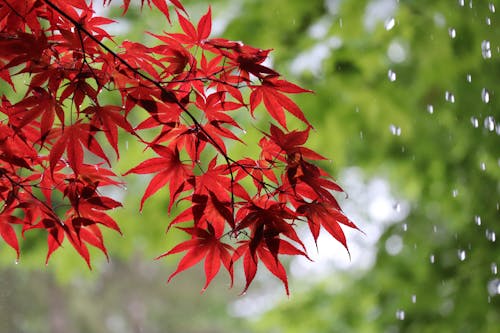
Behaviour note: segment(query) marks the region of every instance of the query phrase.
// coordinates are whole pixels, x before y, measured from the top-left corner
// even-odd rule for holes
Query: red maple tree
[[[44,229],[47,235],[47,259],[66,239],[90,266],[89,244],[107,253],[100,228],[106,227],[120,232],[120,227],[107,212],[121,206],[120,202],[101,194],[102,187],[123,185],[112,169],[114,160],[109,155],[114,151],[119,158],[119,141],[122,134],[137,139],[157,156],[144,161],[126,173],[153,175],[141,200],[141,207],[150,196],[166,186],[169,191],[169,209],[180,200],[192,202],[190,206],[173,219],[169,227],[174,225],[189,235],[188,239],[157,258],[184,252],[173,276],[203,260],[207,287],[222,265],[233,279],[234,264],[242,258],[247,290],[255,276],[259,262],[283,282],[288,295],[287,276],[280,255],[308,255],[296,227],[307,224],[315,240],[323,229],[348,248],[341,225],[357,228],[342,212],[332,192],[343,190],[313,161],[325,158],[305,146],[311,126],[298,106],[286,95],[309,92],[283,78],[263,63],[270,52],[221,38],[211,38],[211,9],[195,24],[191,23],[184,7],[178,0],[147,0],[147,5],[157,7],[170,23],[173,7],[182,31],[177,33],[152,34],[159,42],[152,47],[128,41],[118,44],[102,27],[113,20],[96,16],[91,3],[81,0],[0,0],[0,78],[16,90],[15,76],[28,77],[26,93],[15,103],[2,94],[0,109],[0,236],[19,255],[19,237],[33,229]],[[230,111],[246,110],[250,116],[265,109],[275,122],[259,142],[260,154],[257,158],[234,159],[228,151],[228,142],[241,140],[236,131],[241,126]],[[121,105],[103,104],[102,94],[115,90],[121,97]],[[287,113],[304,122],[305,130],[288,130]],[[148,113],[147,118],[135,127],[129,120],[130,114],[142,109]],[[141,135],[141,131],[157,128],[157,135],[148,141]],[[123,14],[127,12],[131,0],[123,0]]]

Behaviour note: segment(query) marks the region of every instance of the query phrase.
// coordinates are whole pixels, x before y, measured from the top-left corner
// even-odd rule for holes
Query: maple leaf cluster
[[[19,236],[33,229],[44,229],[47,235],[47,259],[66,239],[90,266],[89,245],[98,248],[107,256],[101,228],[121,229],[108,213],[122,204],[102,194],[103,187],[123,185],[114,171],[112,153],[118,158],[120,136],[126,135],[139,141],[155,155],[125,173],[152,175],[141,201],[141,209],[148,198],[163,188],[169,189],[169,209],[182,200],[191,204],[169,223],[188,234],[188,239],[160,256],[184,253],[172,277],[203,260],[207,287],[222,266],[228,271],[232,282],[235,265],[241,258],[247,289],[255,276],[260,262],[283,283],[288,294],[287,274],[282,262],[282,255],[308,256],[297,227],[307,224],[315,241],[324,229],[347,248],[346,239],[340,225],[357,228],[343,213],[332,193],[343,191],[314,161],[325,158],[304,146],[311,127],[300,108],[286,95],[309,92],[282,78],[275,70],[263,64],[270,52],[221,38],[211,38],[211,9],[194,26],[180,1],[148,0],[147,4],[158,8],[170,23],[173,8],[180,26],[180,32],[151,33],[158,41],[153,47],[125,40],[119,45],[102,27],[113,20],[96,16],[91,4],[83,0],[0,0],[0,78],[17,91],[15,76],[24,77],[26,90],[16,102],[2,94],[0,108],[0,237],[19,254]],[[244,110],[250,117],[264,109],[275,122],[258,143],[260,151],[258,158],[233,159],[228,151],[228,143],[243,140],[238,136],[241,126],[232,114],[237,110]],[[304,122],[304,130],[287,130],[287,113]],[[103,96],[110,91],[120,94],[121,105],[105,104]],[[147,115],[140,123],[133,125],[131,114],[145,111]],[[144,139],[142,132],[156,129],[154,138]],[[130,5],[130,0],[124,0],[124,14]]]

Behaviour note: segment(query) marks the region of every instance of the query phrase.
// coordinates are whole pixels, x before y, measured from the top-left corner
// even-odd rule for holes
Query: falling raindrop
[[[453,189],[452,191],[452,195],[454,198],[458,196],[458,190],[457,189]]]
[[[126,141],[125,142],[125,150],[128,150],[129,148],[129,144],[128,140]]]
[[[433,228],[433,232],[436,233],[437,233],[438,229],[436,225],[434,225]]]
[[[395,125],[391,124],[389,127],[390,130],[393,135],[400,136],[401,134],[401,128]]]
[[[403,231],[406,232],[408,228],[408,225],[405,223],[403,223],[402,228]]]
[[[453,28],[449,28],[448,31],[449,35],[453,40],[456,36],[456,30]]]
[[[445,94],[445,100],[451,103],[455,103],[455,98],[454,94],[448,91],[446,91]]]
[[[496,240],[496,234],[495,232],[488,229],[486,229],[485,234],[487,239],[491,242],[495,242]]]
[[[493,3],[489,3],[489,10],[493,13],[495,13],[495,5]]]
[[[434,113],[434,109],[433,105],[429,104],[428,106],[427,104],[427,110],[429,114],[433,114]]]
[[[480,164],[480,168],[483,172],[484,171],[486,170],[486,166],[485,162],[481,162]]]
[[[465,5],[465,0],[458,0],[459,5],[462,7]]]
[[[466,258],[466,252],[465,250],[459,249],[457,252],[458,257],[460,261],[464,261]]]
[[[396,312],[396,318],[399,320],[404,320],[405,318],[405,311],[400,309],[399,308]]]
[[[488,16],[486,19],[486,24],[489,26],[491,26],[491,20]]]
[[[488,90],[485,88],[483,88],[481,92],[481,97],[483,102],[485,103],[489,103],[490,99],[490,95]]]
[[[491,50],[491,45],[489,41],[487,40],[483,40],[481,44],[482,55],[484,59],[488,59],[491,58],[492,55]]]
[[[390,82],[392,82],[396,81],[396,74],[393,70],[389,69],[388,72],[388,77]]]
[[[490,267],[491,269],[492,274],[496,275],[498,272],[498,268],[496,263],[492,263]]]
[[[16,259],[15,261],[15,265],[18,265],[19,263],[19,259]]]
[[[488,292],[490,296],[495,296],[500,294],[500,279],[494,279],[490,281],[489,281],[487,286]]]
[[[430,260],[431,264],[434,264],[435,262],[435,255],[433,254],[430,255]]]
[[[392,17],[390,18],[389,18],[385,21],[384,26],[387,31],[392,30],[390,29],[394,28],[395,24],[396,23],[394,18]]]
[[[487,130],[492,131],[496,130],[495,129],[495,120],[493,116],[489,116],[485,118],[484,122],[484,126]]]
[[[470,83],[472,82],[472,78],[471,74],[467,74],[466,79],[467,82]]]
[[[474,221],[476,225],[480,226],[481,224],[481,217],[477,215],[474,217]]]
[[[416,300],[417,298],[415,294],[414,293],[411,297],[411,299],[412,303],[416,303]]]
[[[474,117],[470,117],[472,118],[470,119],[472,124],[474,128],[478,128],[479,126],[479,122],[478,118]]]

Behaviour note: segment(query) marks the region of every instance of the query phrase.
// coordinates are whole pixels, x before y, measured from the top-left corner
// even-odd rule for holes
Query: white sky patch
[[[388,58],[394,63],[400,63],[404,62],[407,58],[407,46],[400,41],[396,40],[391,41],[391,42],[388,47],[387,54]]]
[[[342,0],[325,0],[325,5],[330,14],[335,15],[336,15],[339,13],[341,2],[342,4]]]
[[[364,23],[365,29],[369,31],[373,31],[379,22],[385,22],[393,17],[398,5],[396,0],[373,0],[367,5],[364,18]]]
[[[238,1],[233,1],[228,3],[224,6],[224,10],[218,11],[219,15],[212,20],[212,31],[211,36],[221,36],[225,31],[228,25],[235,19],[241,15],[242,6],[242,2]]]
[[[350,258],[345,248],[322,228],[318,242],[318,251],[316,251],[313,239],[308,229],[302,231],[306,234],[305,244],[309,251],[312,262],[302,257],[297,257],[292,261],[291,270],[291,275],[297,277],[314,276],[314,278],[321,279],[339,270],[363,270],[371,268],[374,263],[376,254],[376,244],[387,226],[405,219],[409,213],[409,204],[405,201],[396,199],[392,193],[389,183],[384,178],[374,178],[365,183],[361,170],[357,168],[348,168],[343,172],[338,181],[350,197],[346,200],[341,200],[341,205],[345,213],[365,234],[347,227],[344,228],[351,257]]]
[[[321,75],[323,69],[322,62],[330,56],[332,50],[339,49],[342,45],[342,39],[336,36],[333,36],[325,41],[321,41],[308,50],[299,54],[290,64],[290,70],[293,75],[298,75],[306,71],[310,71],[313,75],[317,76]]]
[[[320,39],[325,38],[332,24],[332,18],[327,16],[325,16],[317,21],[312,25],[309,27],[308,32],[309,36],[315,39]]]

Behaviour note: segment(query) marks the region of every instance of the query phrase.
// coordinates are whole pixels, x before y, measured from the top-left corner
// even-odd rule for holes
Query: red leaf
[[[169,185],[170,197],[169,210],[180,192],[187,190],[189,188],[184,186],[184,184],[188,178],[192,175],[191,166],[182,163],[179,158],[179,154],[178,150],[173,151],[167,147],[156,145],[152,147],[155,152],[161,156],[161,157],[152,158],[145,161],[123,174],[127,175],[131,173],[144,174],[159,172],[153,178],[150,182],[141,200],[141,205],[140,209],[142,210],[144,201],[168,183]]]
[[[341,212],[335,208],[325,203],[317,202],[310,203],[305,203],[297,208],[297,212],[303,215],[308,219],[308,223],[312,234],[316,242],[320,232],[320,225],[331,235],[345,247],[348,252],[349,252],[345,236],[343,231],[339,224],[340,223],[352,228],[359,230],[357,226],[352,222]]]
[[[11,215],[7,215],[4,211],[0,216],[0,235],[9,246],[13,248],[16,252],[18,259],[20,254],[18,240],[12,224],[23,224],[23,221],[16,217]]]
[[[212,25],[211,16],[211,10],[210,5],[207,12],[207,13],[201,17],[200,21],[198,22],[197,31],[197,38],[199,42],[208,38],[210,34]]]
[[[177,274],[193,266],[205,258],[205,263],[204,267],[206,280],[205,286],[203,287],[202,292],[206,289],[212,280],[219,271],[221,262],[229,273],[232,281],[233,274],[232,269],[230,252],[232,249],[229,245],[222,243],[216,238],[212,232],[197,227],[193,228],[180,228],[184,231],[192,236],[193,238],[179,244],[169,251],[156,258],[158,259],[173,254],[188,251],[180,261],[176,270],[168,277],[168,283]]]

